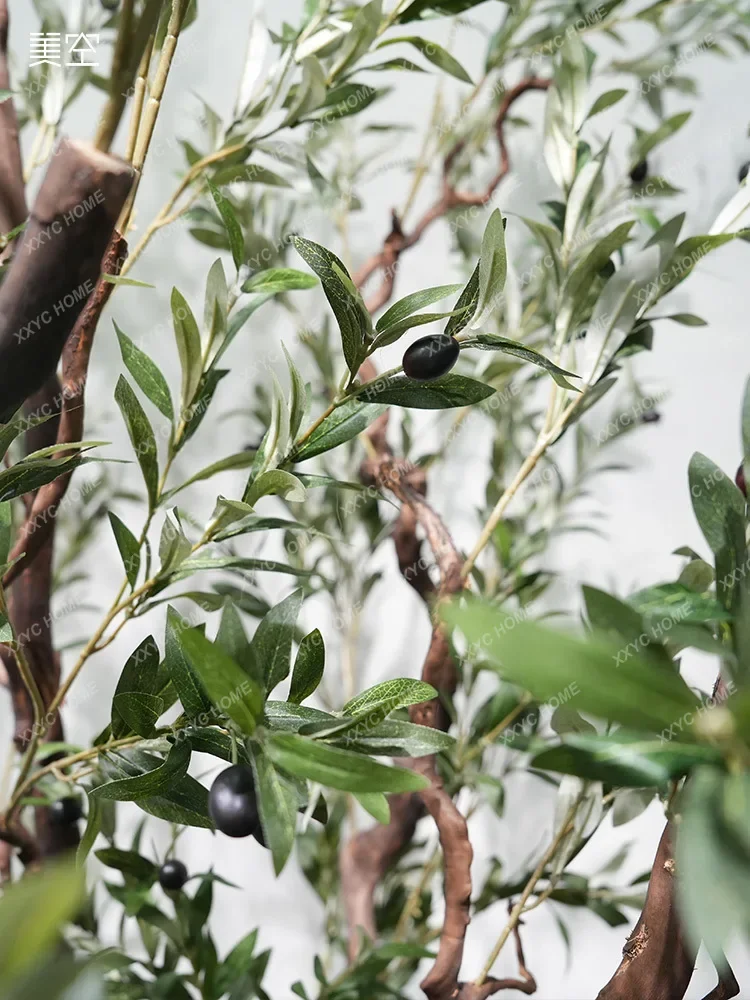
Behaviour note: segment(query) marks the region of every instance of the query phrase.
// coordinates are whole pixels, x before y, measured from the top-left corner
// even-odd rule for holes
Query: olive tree
[[[233,116],[225,119],[204,104],[201,141],[180,140],[182,174],[164,207],[147,223],[134,217],[175,55],[191,34],[200,59],[200,6],[193,0],[85,0],[74,13],[54,0],[35,0],[43,35],[95,34],[112,51],[107,74],[82,65],[66,77],[43,61],[10,81],[7,2],[0,0],[0,229],[4,235],[0,297],[0,440],[7,464],[0,474],[0,653],[15,718],[14,747],[0,813],[0,973],[4,997],[263,998],[268,957],[255,931],[238,941],[216,940],[210,928],[215,869],[188,871],[177,838],[190,827],[258,842],[276,873],[296,862],[321,900],[327,946],[310,970],[289,963],[289,990],[304,1000],[394,997],[476,1000],[507,990],[533,995],[538,984],[524,957],[522,919],[533,907],[552,906],[570,949],[587,947],[567,932],[568,909],[583,906],[611,927],[635,925],[600,999],[684,997],[703,941],[718,971],[714,999],[740,992],[723,952],[750,924],[750,745],[746,489],[750,460],[750,390],[741,406],[742,463],[734,478],[696,452],[686,493],[707,543],[703,553],[684,547],[679,578],[619,596],[585,585],[579,614],[550,622],[548,548],[563,531],[580,530],[575,504],[621,435],[660,416],[638,379],[638,359],[667,321],[699,328],[705,321],[674,306],[675,291],[716,247],[747,237],[748,173],[706,234],[668,208],[679,188],[655,169],[659,146],[686,124],[697,96],[689,65],[696,56],[740,58],[750,49],[750,15],[742,2],[698,2],[401,0],[350,5],[306,0],[292,25],[253,22]],[[387,81],[407,98],[410,77],[430,71],[439,81],[404,207],[390,210],[366,255],[349,245],[350,221],[367,180],[405,126],[377,117]],[[176,241],[178,219],[217,259],[187,290],[170,292],[178,385],[152,360],[151,331],[134,329],[124,302],[160,277],[138,263],[157,233]],[[513,836],[513,817],[502,810],[509,769],[555,787],[551,837],[512,878],[494,856],[474,884],[468,818],[481,811]],[[423,604],[431,638],[405,677],[383,663],[379,683],[362,685],[355,637],[363,619],[377,622],[382,567],[394,567]],[[628,883],[616,862],[594,881],[574,870],[588,842],[633,819],[658,799],[666,821],[651,873]],[[472,544],[463,546],[431,495],[431,483],[452,480],[465,427],[481,428],[491,442]],[[51,601],[78,583],[100,545],[122,558],[97,622],[72,648],[57,648]],[[106,374],[133,451],[103,454],[86,390],[95,331],[118,342],[122,369]],[[90,746],[65,727],[64,700],[131,634],[108,710]],[[239,369],[252,389],[247,448],[198,467],[192,439],[236,406],[221,380]],[[526,129],[558,192],[527,215],[513,209],[514,146]],[[450,259],[434,255],[435,286],[406,287],[400,263],[439,230],[451,234]],[[471,916],[491,908],[498,940],[480,967],[462,960]],[[680,675],[680,651],[693,647],[719,658],[714,689],[696,692]],[[466,66],[431,36],[447,19],[482,34],[482,48]],[[100,116],[84,141],[63,135],[67,112],[82,98],[99,100]],[[272,357],[259,334],[281,314],[294,336]],[[497,956],[512,941],[519,967],[510,979],[496,976]],[[99,925],[104,895],[119,914],[119,936]],[[168,851],[150,846],[154,823],[172,827]],[[144,814],[134,833],[123,825],[123,801]],[[114,873],[99,887],[91,875],[90,856]],[[18,133],[36,132],[24,167]],[[224,472],[233,490],[217,496],[211,480]],[[213,510],[206,520],[193,512],[208,492]],[[28,208],[26,181],[42,177]],[[607,88],[614,72],[630,85]]]

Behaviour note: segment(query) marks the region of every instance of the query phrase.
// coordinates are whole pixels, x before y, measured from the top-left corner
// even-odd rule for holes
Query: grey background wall
[[[552,554],[555,567],[565,579],[555,593],[556,601],[572,607],[581,581],[623,591],[675,575],[676,558],[669,553],[681,544],[704,548],[690,508],[685,468],[692,451],[701,450],[730,472],[740,460],[739,407],[744,381],[749,373],[747,245],[739,242],[722,249],[700,265],[687,290],[676,293],[669,306],[701,314],[711,325],[700,330],[662,323],[653,353],[637,360],[648,391],[668,391],[660,423],[638,431],[616,446],[613,458],[631,461],[636,470],[628,476],[609,474],[597,480],[592,506],[606,512],[607,541],[583,534],[562,538]],[[267,987],[275,1000],[287,1000],[293,979],[311,980],[312,956],[321,945],[321,906],[294,863],[274,880],[266,854],[256,846],[190,830],[180,841],[180,855],[194,871],[210,866],[242,887],[242,892],[218,886],[213,928],[225,948],[261,921],[261,943],[274,947]],[[200,95],[222,114],[231,114],[253,10],[245,0],[201,0],[199,21],[181,41],[158,124],[155,147],[139,197],[136,221],[140,233],[171,191],[184,159],[173,137],[194,135]],[[735,188],[737,168],[750,157],[746,96],[750,89],[750,61],[701,56],[690,67],[700,81],[700,100],[674,99],[674,109],[695,108],[690,123],[657,154],[658,170],[685,190],[673,209],[687,208],[689,232],[703,232]],[[156,285],[154,291],[119,289],[108,311],[131,337],[146,340],[149,351],[172,377],[176,374],[168,296],[174,283],[200,308],[206,271],[215,254],[192,241],[183,222],[156,238],[133,274]],[[579,947],[568,957],[548,906],[530,913],[524,933],[527,961],[539,981],[539,998],[569,1000],[594,996],[616,967],[625,935],[584,912],[564,912]],[[361,683],[418,670],[430,630],[422,609],[385,554],[386,575],[363,622],[358,649]],[[374,121],[393,117],[419,126],[393,148],[393,168],[376,174],[360,193],[366,207],[352,219],[352,254],[360,261],[379,245],[387,230],[390,206],[402,202],[409,180],[398,162],[416,152],[435,86],[435,77],[397,76],[393,94],[372,113]],[[474,820],[477,882],[491,853],[502,857],[509,874],[544,843],[551,825],[552,797],[547,786],[518,774],[509,779],[505,824]],[[477,532],[473,512],[484,486],[482,466],[488,448],[487,432],[476,423],[452,450],[450,464],[432,476],[429,493],[462,546],[470,546]],[[160,617],[137,624],[88,665],[81,689],[64,706],[67,730],[84,741],[101,728],[117,673],[137,641],[162,625]],[[111,397],[121,362],[110,322],[100,324],[88,397],[88,428],[113,441],[109,455],[128,458],[129,448]],[[282,313],[266,306],[237,343],[232,358],[238,372],[224,383],[217,409],[227,411],[250,403],[250,388],[241,374],[249,361],[276,355],[280,337],[291,346],[295,333]],[[523,130],[512,137],[515,178],[501,186],[494,202],[506,212],[529,213],[540,198],[552,196],[555,189],[544,165],[537,130]],[[606,826],[579,858],[577,870],[593,873],[626,842],[633,844],[623,872],[634,876],[649,867],[663,820],[655,804],[642,817],[618,831]],[[397,283],[400,293],[455,278],[448,229],[441,224],[404,259]],[[244,445],[249,425],[240,418],[206,422],[177,471],[186,473]],[[106,607],[121,575],[115,547],[105,534],[90,559],[91,586],[77,590],[77,600]],[[471,70],[482,56],[481,31],[500,20],[500,3],[488,0],[453,37],[454,52]],[[477,917],[468,934],[464,968],[471,971],[483,962],[504,920],[501,906]],[[37,27],[31,3],[12,3],[11,43],[19,64],[28,62],[28,33]],[[241,489],[242,475],[227,475],[188,495],[188,507],[198,516],[208,515],[216,493]],[[61,643],[78,638],[98,620],[93,612],[63,609],[55,628]],[[66,132],[88,137],[100,106],[94,92],[68,116]],[[709,691],[716,666],[708,658],[695,653],[686,663],[690,681]],[[261,12],[271,28],[298,16],[299,0],[278,0]],[[702,997],[714,984],[713,970],[702,956],[689,997]],[[321,215],[306,235],[323,242],[333,239],[329,220]],[[733,956],[739,978],[750,983],[750,956],[739,946]],[[0,732],[10,732],[9,700],[0,697]],[[426,415],[417,426],[428,442],[439,418]],[[531,96],[523,113],[538,119],[543,99]],[[320,605],[311,601],[304,620],[321,625]],[[446,40],[448,26],[437,22],[428,29],[435,39]],[[510,973],[515,963],[509,947],[497,967]],[[149,833],[163,849],[166,832],[154,823]],[[619,120],[615,115],[601,119],[600,137]],[[331,627],[326,634],[336,667],[336,638]],[[623,150],[628,132],[615,132],[615,148]],[[123,507],[123,517],[138,524],[139,511]],[[615,76],[600,89],[631,84]],[[137,472],[128,471],[124,479],[135,487]],[[285,585],[271,581],[279,594]]]

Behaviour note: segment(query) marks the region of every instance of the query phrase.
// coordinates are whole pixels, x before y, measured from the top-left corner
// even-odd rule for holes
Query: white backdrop
[[[661,323],[653,352],[637,361],[648,391],[668,391],[661,422],[629,435],[611,456],[635,463],[630,475],[609,474],[596,480],[595,506],[606,512],[607,541],[576,533],[560,541],[553,554],[554,566],[565,578],[555,595],[558,604],[573,601],[582,581],[621,592],[676,576],[672,550],[683,543],[705,549],[690,508],[685,468],[693,450],[701,450],[732,474],[740,458],[739,409],[744,380],[750,371],[747,280],[749,246],[739,242],[722,249],[700,264],[686,291],[677,292],[666,311],[690,310],[710,321],[702,330]],[[321,944],[322,907],[293,862],[276,881],[265,852],[252,841],[215,840],[206,831],[190,831],[181,841],[180,855],[194,871],[209,867],[242,886],[242,893],[218,885],[213,927],[223,951],[262,920],[261,944],[275,947],[266,986],[275,1000],[287,1000],[294,978],[311,981],[312,956]],[[136,224],[142,229],[172,190],[184,158],[173,138],[194,134],[200,95],[222,114],[231,115],[252,11],[245,0],[199,0],[200,18],[181,41],[158,124],[154,150],[138,200]],[[737,98],[750,92],[750,62],[703,56],[687,68],[700,79],[701,100],[679,98],[669,110],[695,109],[690,123],[654,157],[657,169],[687,191],[673,209],[687,208],[689,233],[704,232],[735,187],[738,166],[750,156],[745,103]],[[148,350],[172,377],[176,374],[169,305],[170,288],[176,283],[196,307],[201,306],[206,269],[216,255],[189,238],[183,222],[156,238],[132,275],[156,283],[155,291],[119,289],[107,311],[133,339],[146,338]],[[538,980],[541,1000],[593,998],[615,969],[626,934],[584,911],[561,908],[579,946],[569,960],[547,905],[529,914],[524,932],[527,963]],[[399,577],[389,551],[382,559],[388,570],[364,618],[358,651],[361,683],[418,671],[429,635],[429,624],[417,599]],[[393,94],[371,112],[374,121],[391,117],[416,124],[414,133],[398,141],[393,168],[378,173],[358,193],[367,207],[352,218],[352,251],[358,263],[379,246],[387,230],[390,206],[403,203],[409,181],[397,162],[416,153],[432,99],[435,76],[396,76]],[[551,791],[541,782],[518,775],[509,779],[505,822],[473,821],[476,883],[489,853],[503,857],[508,875],[546,841],[551,822]],[[482,497],[488,439],[473,429],[451,453],[451,463],[430,477],[430,495],[462,546],[469,548],[476,536],[475,506]],[[102,727],[117,674],[130,651],[150,629],[162,636],[162,619],[134,626],[87,666],[81,693],[73,693],[64,711],[67,732],[84,741]],[[112,440],[111,456],[129,457],[129,447],[111,398],[121,359],[108,318],[100,324],[88,394],[88,431]],[[499,188],[494,203],[505,211],[528,214],[541,197],[554,197],[536,130],[517,131],[511,139],[515,178]],[[630,876],[649,868],[663,821],[659,807],[618,831],[606,827],[577,860],[576,871],[593,872],[627,840],[633,845],[624,870]],[[440,224],[403,260],[397,283],[399,294],[454,278],[447,227]],[[238,420],[206,421],[176,469],[187,474],[248,441],[247,425]],[[281,334],[290,345],[294,334],[282,313],[266,307],[239,339],[231,356],[237,367],[273,352]],[[90,561],[91,584],[78,598],[107,607],[121,576],[120,564],[111,538],[104,534]],[[468,932],[464,969],[469,976],[482,965],[505,919],[501,905],[478,916]],[[11,43],[19,64],[27,64],[29,31],[37,28],[30,4],[12,3]],[[189,495],[188,507],[199,516],[209,514],[215,493],[241,489],[242,474],[227,474]],[[93,91],[68,118],[66,132],[77,137],[90,137],[100,100]],[[452,50],[472,71],[485,47],[475,28],[460,28]],[[60,644],[80,636],[98,620],[93,614],[61,614],[55,629]],[[252,396],[241,379],[228,377],[214,406],[225,411],[248,404]],[[708,691],[716,668],[708,658],[695,654],[688,664],[690,680]],[[271,28],[298,17],[299,0],[278,0],[264,13]],[[701,997],[715,984],[711,963],[701,960],[689,997]],[[475,25],[498,23],[500,6],[492,0],[470,14]],[[750,957],[738,948],[732,956],[738,976],[750,991]],[[305,234],[321,242],[334,240],[328,219]],[[0,697],[0,732],[12,731],[8,699]],[[520,113],[537,118],[543,98],[532,95]],[[317,602],[309,603],[303,624],[321,625]],[[509,946],[495,971],[510,974],[515,963]],[[117,509],[131,525],[139,524],[140,510]],[[429,29],[436,39],[446,39],[447,24],[437,23]],[[427,439],[435,418],[421,415],[419,426]],[[615,136],[615,147],[622,150],[629,135],[622,127]],[[332,668],[336,669],[334,636],[326,634]],[[601,116],[600,136],[619,119]],[[161,845],[165,831],[154,823],[149,830]],[[631,84],[614,76],[601,89]],[[425,199],[436,190],[427,182]]]

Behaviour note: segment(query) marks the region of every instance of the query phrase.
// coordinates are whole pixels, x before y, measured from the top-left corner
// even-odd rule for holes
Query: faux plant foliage
[[[130,447],[74,500],[73,526],[59,498],[37,518],[36,505],[61,490],[99,441],[61,442],[32,450],[24,431],[50,432],[45,416],[18,413],[0,428],[1,451],[13,450],[0,479],[0,564],[12,574],[24,511],[12,501],[35,492],[34,525],[56,525],[55,586],[81,583],[85,554],[103,538],[120,571],[109,609],[65,655],[65,699],[94,654],[112,657],[121,628],[130,635],[99,736],[86,748],[74,732],[52,743],[40,710],[7,807],[23,828],[34,805],[76,840],[79,867],[91,856],[105,867],[108,903],[135,937],[102,949],[77,874],[45,863],[45,880],[23,879],[0,903],[0,975],[9,1000],[99,998],[102,975],[114,997],[268,997],[263,927],[228,943],[213,938],[214,862],[165,896],[152,822],[197,827],[220,859],[207,792],[218,770],[237,764],[252,776],[260,825],[244,846],[279,875],[293,856],[325,907],[328,953],[338,954],[347,935],[341,871],[357,825],[370,843],[393,834],[421,803],[432,808],[420,827],[442,850],[418,868],[405,841],[377,887],[376,940],[358,941],[357,959],[333,971],[322,958],[290,991],[302,998],[412,995],[418,962],[435,962],[434,929],[464,926],[466,899],[475,912],[505,900],[552,901],[566,943],[569,906],[585,907],[610,926],[626,925],[643,904],[642,880],[622,885],[619,855],[592,877],[577,874],[575,856],[611,812],[614,824],[630,822],[658,795],[680,818],[676,857],[681,918],[696,947],[704,939],[716,963],[735,929],[750,927],[746,828],[750,609],[744,480],[696,452],[688,469],[689,500],[705,543],[670,577],[621,595],[584,587],[584,623],[542,624],[549,544],[558,532],[598,530],[575,509],[596,470],[623,471],[601,459],[609,440],[659,412],[643,409],[635,356],[664,335],[699,335],[705,321],[664,300],[714,251],[741,252],[750,201],[744,179],[704,235],[684,212],[669,218],[669,141],[696,122],[683,107],[695,94],[688,67],[666,74],[708,31],[722,55],[750,47],[740,6],[708,0],[681,18],[661,3],[636,12],[655,37],[647,55],[630,49],[625,5],[513,5],[490,25],[482,63],[456,58],[423,21],[473,17],[474,0],[415,0],[389,8],[373,0],[345,10],[309,3],[293,24],[253,21],[237,101],[226,121],[205,103],[173,199],[130,249],[134,262],[153,234],[183,216],[194,239],[218,252],[202,286],[170,290],[170,337],[157,341],[118,300],[161,285],[109,274],[122,372],[111,384]],[[82,72],[65,96],[55,75],[30,77],[0,96],[52,131],[89,83],[108,94],[96,143],[103,152],[118,125],[121,93],[136,97],[150,79],[143,129],[150,130],[174,54],[203,4],[102,2],[88,11],[115,54],[111,79]],[[472,805],[504,823],[505,781],[495,766],[499,744],[512,769],[557,785],[551,843],[540,875],[480,863],[478,884],[458,895],[469,845],[427,825]],[[355,225],[372,177],[388,163],[404,126],[389,120],[384,95],[429,72],[461,91],[443,90],[416,160],[407,206],[373,234]],[[428,602],[423,627],[436,626],[430,655],[446,646],[446,673],[417,680],[424,653],[361,688],[395,540],[401,574]],[[536,119],[521,95],[536,89],[543,125],[534,139],[557,189],[549,200],[520,221],[510,212],[519,133]],[[468,448],[468,434],[485,450],[486,476],[475,498],[476,546],[467,525],[454,552],[451,507],[441,507],[440,482],[452,482],[451,459]],[[439,333],[457,367],[432,382],[409,379],[394,345]],[[413,284],[406,254],[441,225],[450,236],[450,259],[437,256],[429,288]],[[680,653],[690,646],[720,661],[726,689],[694,691],[680,677]],[[605,137],[629,95],[649,105],[627,153]],[[30,638],[14,619],[26,585],[0,601],[0,639],[11,646]],[[610,67],[633,77],[632,86],[607,91],[599,38],[624,47]],[[53,946],[72,916],[83,925],[75,958]],[[745,394],[739,463],[750,463],[750,395]],[[125,838],[121,819],[126,801],[149,821]],[[277,349],[275,328],[284,309],[296,328]],[[421,208],[434,179],[425,166],[434,159],[441,173],[436,200]],[[215,451],[207,463],[194,461],[197,434]],[[510,64],[534,68],[516,87],[506,75]],[[166,377],[165,351],[179,367],[178,385]],[[140,156],[150,144],[141,130],[130,135]],[[52,1],[44,13],[54,28],[62,14]],[[388,831],[365,829],[365,812]],[[437,718],[449,731],[411,721]],[[85,799],[85,829],[75,829]]]

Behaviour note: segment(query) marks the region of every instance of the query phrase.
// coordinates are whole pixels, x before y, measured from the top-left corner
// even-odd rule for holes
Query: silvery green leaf
[[[607,144],[598,154],[581,168],[574,180],[568,197],[566,209],[563,236],[563,242],[567,250],[574,245],[575,238],[580,224],[585,224],[588,212],[593,200],[597,183],[600,178],[604,161],[607,151]]]
[[[579,130],[586,116],[587,84],[587,58],[585,46],[579,34],[575,32],[568,35],[561,49],[561,63],[555,75],[555,85],[560,93],[562,109],[566,122],[573,133]]]
[[[268,78],[268,58],[271,51],[271,42],[268,30],[257,13],[253,18],[250,28],[243,72],[239,88],[236,112],[239,113],[253,105],[261,95]]]
[[[289,430],[290,440],[294,441],[298,433],[307,408],[307,392],[304,380],[288,351],[286,346],[282,344],[290,375],[289,418]]]
[[[721,211],[707,232],[711,235],[737,231],[750,226],[750,184],[744,182]]]
[[[226,278],[221,260],[217,259],[212,265],[207,275],[204,305],[204,328],[207,332],[210,344],[221,343],[226,332],[226,321],[228,310],[228,288]]]
[[[244,501],[248,506],[254,506],[261,497],[268,495],[280,495],[289,501],[296,502],[303,502],[306,498],[306,489],[296,477],[290,473],[280,469],[274,469],[264,472],[254,480],[245,496]]]
[[[592,313],[585,340],[577,342],[582,346],[577,364],[580,375],[587,385],[593,385],[630,332],[637,317],[648,304],[650,286],[657,276],[659,265],[659,248],[650,246],[637,254],[611,276],[605,285]]]
[[[183,410],[190,406],[200,381],[202,372],[202,349],[199,329],[189,305],[177,288],[173,288],[171,301],[174,329],[182,371],[182,388],[181,399]]]
[[[476,329],[485,323],[496,309],[502,297],[507,270],[507,260],[503,221],[500,211],[496,208],[490,216],[484,231],[480,254],[478,299],[475,313],[468,325],[468,329]]]
[[[577,139],[565,119],[560,94],[555,86],[551,86],[547,92],[544,127],[544,159],[553,178],[560,188],[566,190],[574,179],[577,154]]]
[[[319,108],[325,101],[327,90],[326,74],[319,60],[313,55],[309,55],[301,61],[303,73],[301,82],[295,98],[283,123],[284,126],[293,124],[304,115]]]
[[[360,8],[355,16],[349,31],[339,52],[338,57],[330,73],[330,78],[335,79],[349,66],[367,52],[377,35],[381,20],[382,10],[382,0],[371,0]]]

